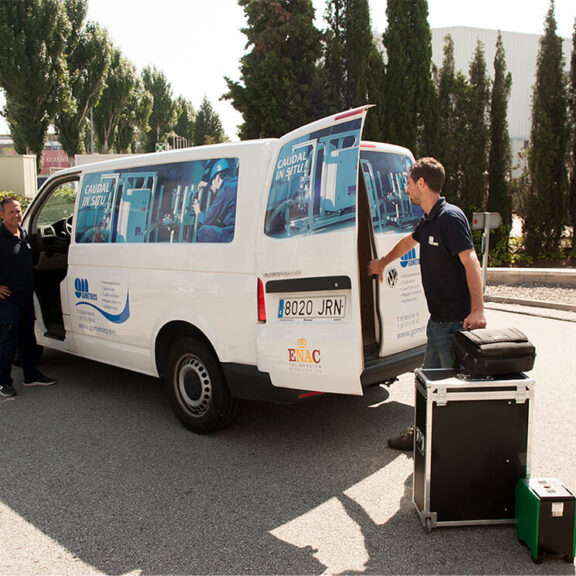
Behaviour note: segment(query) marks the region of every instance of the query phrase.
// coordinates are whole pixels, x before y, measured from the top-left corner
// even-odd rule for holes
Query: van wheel
[[[171,405],[177,417],[186,428],[197,433],[207,433],[225,428],[232,422],[237,412],[239,401],[231,396],[221,368],[216,356],[205,344],[193,338],[184,338],[176,342],[170,350],[167,363],[166,382]]]

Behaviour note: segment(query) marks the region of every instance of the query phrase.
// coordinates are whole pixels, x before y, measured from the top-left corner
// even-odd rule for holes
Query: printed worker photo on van
[[[230,165],[226,159],[221,159],[213,165],[207,182],[203,181],[199,184],[199,189],[209,187],[211,194],[211,200],[207,211],[201,211],[200,204],[197,198],[193,201],[193,207],[198,223],[198,229],[197,242],[218,242],[223,243],[232,241],[234,234],[238,178],[231,175]]]

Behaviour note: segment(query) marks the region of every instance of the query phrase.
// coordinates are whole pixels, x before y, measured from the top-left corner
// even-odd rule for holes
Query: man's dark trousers
[[[20,361],[23,372],[24,382],[34,382],[40,375],[36,367],[37,357],[37,345],[34,332],[35,315],[33,302],[18,302],[10,300],[0,300],[0,385],[12,384],[11,372],[13,359],[17,350],[20,356]]]

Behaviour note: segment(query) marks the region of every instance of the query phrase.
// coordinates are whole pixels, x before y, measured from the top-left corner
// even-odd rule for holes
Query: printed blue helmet
[[[218,161],[217,161],[212,168],[210,175],[209,181],[213,181],[212,180],[218,173],[229,169],[229,165],[226,159],[222,159]]]

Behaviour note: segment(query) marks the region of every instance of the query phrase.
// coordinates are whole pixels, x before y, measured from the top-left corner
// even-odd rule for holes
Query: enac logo
[[[401,257],[400,263],[403,268],[410,266],[419,265],[419,258],[416,257],[416,249],[414,248]]]
[[[307,342],[305,338],[299,338],[297,342],[297,348],[288,348],[289,358],[289,362],[300,364],[320,364],[320,350],[316,349],[310,350],[307,346]]]

